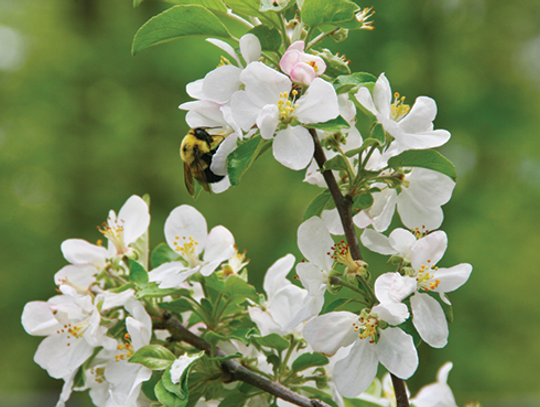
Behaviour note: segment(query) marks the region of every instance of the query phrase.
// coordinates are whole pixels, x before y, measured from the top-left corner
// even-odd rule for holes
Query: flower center
[[[125,342],[122,344],[123,343],[119,343],[117,346],[117,350],[118,350],[126,353],[120,353],[116,355],[115,356],[115,361],[126,360],[130,358],[133,354],[134,352],[133,347],[131,343],[131,339],[129,333],[126,333],[124,337]]]
[[[354,330],[357,332],[360,339],[368,339],[370,343],[375,343],[376,338],[378,335],[378,320],[377,316],[363,309],[359,317],[358,323],[353,323]]]
[[[435,279],[431,271],[437,271],[438,267],[432,268],[430,264],[431,260],[427,260],[428,264],[427,266],[422,264],[419,269],[416,277],[418,289],[422,289],[426,291],[434,290],[440,283],[440,279]]]
[[[292,120],[295,109],[299,107],[299,105],[294,103],[298,94],[298,90],[294,90],[291,92],[292,100],[289,99],[289,93],[287,92],[280,93],[280,100],[276,103],[279,110],[279,120],[283,123],[289,124]]]
[[[90,371],[91,374],[95,376],[94,379],[96,382],[100,384],[105,382],[106,380],[104,373],[105,372],[105,368],[103,367],[99,367],[95,368],[92,368]]]
[[[116,219],[112,220],[109,216],[108,222],[104,222],[101,227],[97,227],[100,232],[111,242],[112,242],[116,249],[118,254],[125,254],[128,250],[124,242],[124,222],[121,218],[120,220]]]
[[[77,339],[81,338],[88,327],[89,326],[88,319],[85,320],[73,325],[70,323],[65,324],[62,329],[58,330],[56,334],[61,334],[68,333],[67,339]],[[67,344],[68,348],[71,344],[71,342]]]
[[[186,260],[187,260],[192,267],[196,266],[199,262],[198,256],[196,252],[195,248],[199,243],[191,236],[188,238],[184,236],[182,237],[183,243],[179,242],[181,240],[179,236],[176,236],[173,244],[174,246],[174,250],[178,252]]]
[[[343,240],[331,247],[332,251],[327,253],[331,258],[337,262],[346,266],[345,274],[360,274],[365,276],[366,274],[365,268],[366,264],[365,262],[359,260],[357,261],[352,258],[349,247],[349,244]]]
[[[410,110],[410,106],[403,103],[405,99],[405,96],[400,97],[399,93],[396,92],[394,95],[394,103],[391,104],[391,111],[390,115],[392,120],[398,122],[408,114]]]
[[[418,240],[426,236],[429,232],[423,224],[421,228],[415,227],[417,228],[412,228],[410,229],[416,238]]]

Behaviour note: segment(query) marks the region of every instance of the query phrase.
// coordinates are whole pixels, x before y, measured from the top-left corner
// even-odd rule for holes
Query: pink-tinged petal
[[[417,286],[416,279],[408,276],[403,276],[398,272],[391,273],[385,273],[378,277],[374,286],[377,299],[382,303],[387,303],[389,302],[398,303],[414,292],[416,291]]]
[[[295,262],[295,258],[292,254],[288,254],[275,262],[268,270],[265,276],[263,286],[265,292],[266,292],[269,299],[273,297],[277,291],[288,285],[293,284],[288,280],[286,279],[287,275],[293,267]]]
[[[300,126],[288,126],[286,129],[278,132],[273,142],[273,154],[277,161],[289,168],[295,170],[300,170],[306,167],[310,162],[313,157],[314,151],[314,145],[312,137],[304,127]]]
[[[275,70],[260,62],[252,62],[241,72],[240,79],[245,85],[245,89],[251,102],[255,105],[261,107],[267,104],[277,104],[280,98],[280,93],[290,92],[292,84],[289,78],[283,74]]]
[[[203,91],[207,99],[220,104],[228,102],[234,92],[238,91],[241,84],[239,77],[242,70],[240,68],[230,65],[223,65],[208,73],[205,77],[203,83]]]
[[[315,318],[308,322],[305,326],[303,331],[304,337],[313,348],[317,352],[330,356],[334,355],[340,347],[345,347],[350,345],[358,338],[358,334],[354,330],[353,324],[358,322],[358,316],[350,312],[344,311],[338,312],[331,312]]]
[[[377,345],[377,355],[380,362],[392,373],[396,376],[402,379],[407,379],[413,375],[417,368],[418,364],[418,356],[414,342],[412,337],[404,332],[399,328],[388,328],[380,331],[380,337]]]
[[[404,322],[408,319],[409,315],[408,309],[406,305],[401,303],[396,303],[388,302],[376,306],[372,308],[372,312],[376,314],[378,318],[386,322],[391,325],[395,326],[400,324]]]
[[[411,305],[413,316],[413,323],[421,338],[429,345],[435,348],[441,348],[446,346],[449,334],[447,322],[442,308],[438,302],[427,294],[421,293],[416,293],[411,299]]]
[[[385,255],[390,255],[398,253],[390,243],[389,238],[384,235],[383,234],[371,229],[365,229],[361,237],[361,241],[364,246],[371,251]]]
[[[445,175],[432,170],[421,168],[415,168],[406,176],[406,180],[409,181],[409,187],[402,190],[407,195],[411,195],[419,202],[419,206],[422,202],[427,206],[439,206],[448,202],[451,197],[452,191],[455,186],[455,182]]]
[[[301,224],[298,230],[298,246],[303,255],[311,262],[323,270],[330,271],[333,264],[333,260],[328,254],[334,245],[334,242],[329,233],[323,221],[317,217],[312,217]]]
[[[22,325],[28,334],[42,336],[55,334],[62,326],[55,317],[48,303],[40,301],[33,301],[35,302],[30,302],[25,305],[22,316]]]
[[[289,48],[285,53],[281,59],[280,62],[280,67],[283,72],[287,74],[290,74],[292,69],[296,63],[297,64],[300,61],[301,51],[294,49],[290,49],[290,46]]]
[[[248,97],[248,93],[245,91],[237,91],[232,95],[230,105],[231,103],[232,114],[233,118],[244,131],[248,131],[255,124],[260,111],[267,103],[259,104],[253,103]]]
[[[326,69],[326,65],[323,59],[317,56],[309,54],[304,53],[301,57],[302,62],[305,63],[313,68],[316,76],[320,76],[324,73]]]
[[[198,99],[205,99],[205,95],[204,95],[202,87],[203,83],[203,79],[199,79],[186,85],[186,92],[191,98]]]
[[[433,272],[435,278],[441,281],[434,291],[441,293],[451,292],[455,290],[467,282],[472,272],[472,265],[465,263],[460,264],[449,268],[440,268],[436,271]]]
[[[257,117],[256,122],[258,128],[260,129],[261,137],[265,139],[269,139],[273,138],[275,132],[280,122],[279,117],[279,110],[277,106],[273,104],[271,105],[265,105],[260,111]]]
[[[358,90],[358,91],[355,96],[359,103],[365,108],[373,114],[376,115],[378,114],[377,108],[375,106],[372,96],[370,92],[367,88],[363,87]]]
[[[248,33],[241,37],[239,44],[242,56],[246,62],[246,65],[256,61],[260,58],[262,49],[259,39],[253,34]]]
[[[108,251],[105,247],[95,245],[81,239],[68,239],[61,244],[61,249],[63,254],[67,261],[73,264],[92,264],[101,269],[105,266],[107,257],[111,257]]]
[[[426,266],[434,266],[443,256],[446,250],[448,243],[448,241],[446,233],[442,231],[435,231],[420,239],[413,245],[412,250],[411,263],[414,269],[418,271],[422,265]]]
[[[417,98],[409,113],[399,122],[400,127],[407,133],[418,133],[429,132],[434,128],[432,123],[436,116],[437,112],[437,107],[435,101],[431,98],[424,96],[422,96]]]
[[[56,285],[68,284],[77,288],[81,292],[87,290],[91,284],[95,283],[96,281],[95,275],[101,271],[91,264],[77,264],[73,265],[69,265],[64,267],[56,273],[54,277]]]
[[[147,230],[150,223],[150,215],[148,206],[144,200],[138,196],[132,195],[126,202],[120,210],[118,216],[119,221],[123,224],[124,232],[124,242],[126,246],[134,242]]]
[[[235,245],[234,237],[231,232],[222,226],[217,226],[212,229],[208,235],[205,248],[204,249],[204,262],[213,262],[217,261],[220,263],[231,257],[235,252],[234,243]]]
[[[225,139],[218,147],[217,151],[212,158],[211,167],[210,165],[211,171],[218,175],[224,176],[227,175],[227,158],[229,154],[237,148],[237,142],[238,138],[235,132],[225,138]]]
[[[91,355],[94,349],[82,338],[74,338],[71,334],[65,333],[62,333],[49,336],[41,342],[34,357],[35,362],[48,372],[49,375],[54,378],[62,378],[71,374],[83,364]]]
[[[165,234],[167,242],[172,249],[178,251],[177,247],[183,247],[184,244],[189,244],[191,239],[195,241],[195,252],[197,256],[202,252],[206,244],[207,234],[207,225],[204,216],[194,208],[188,205],[181,205],[173,210],[167,219],[165,225]]]
[[[289,46],[287,50],[287,51],[291,50],[295,50],[303,52],[305,47],[305,42],[300,40],[298,41],[296,41]]]
[[[299,62],[294,65],[290,71],[290,76],[293,82],[308,85],[310,85],[316,76],[316,72],[312,66],[308,64],[303,62]]]
[[[286,328],[293,319],[296,312],[302,307],[306,295],[306,291],[292,284],[283,287],[282,289],[276,292],[271,301],[267,306],[273,318],[282,328]],[[300,322],[291,326],[291,329],[296,327]]]
[[[371,343],[367,340],[357,340],[347,357],[337,362],[334,369],[334,380],[339,391],[345,397],[353,398],[368,389],[376,375],[378,364],[376,349],[376,345]]]
[[[227,43],[223,41],[218,39],[208,38],[206,41],[216,46],[224,51],[236,61],[239,67],[243,67],[233,47]]]
[[[321,123],[335,118],[339,116],[339,106],[336,93],[332,85],[320,78],[315,78],[311,84],[305,94],[298,99],[295,104],[300,105],[294,110],[294,115],[300,122],[308,124],[311,123]]]
[[[373,101],[379,115],[385,118],[390,118],[390,106],[392,102],[392,93],[389,82],[386,77],[384,73],[382,73],[377,80],[375,86],[373,90]]]
[[[342,223],[341,224],[341,219],[336,208],[331,210],[323,210],[321,214],[321,218],[325,224],[329,232],[333,235],[343,235],[345,234]]]

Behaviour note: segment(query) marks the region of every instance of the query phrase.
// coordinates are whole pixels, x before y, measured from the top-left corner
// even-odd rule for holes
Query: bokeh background
[[[174,41],[130,56],[133,33],[148,19],[169,5],[149,0],[133,10],[130,0],[0,0],[0,251],[1,294],[0,299],[0,406],[54,406],[62,383],[52,379],[31,360],[41,338],[28,336],[19,323],[24,303],[54,296],[53,274],[66,264],[59,247],[64,239],[78,237],[94,242],[101,237],[96,229],[111,208],[118,210],[130,194],[151,194],[151,244],[163,241],[162,225],[170,210],[181,204],[194,204],[206,217],[210,226],[223,224],[234,233],[239,248],[248,252],[251,282],[260,286],[263,274],[276,259],[290,252],[302,258],[296,246],[296,231],[307,203],[320,191],[315,187],[301,183],[304,174],[278,166],[269,153],[257,162],[238,188],[219,195],[202,195],[195,204],[184,188],[182,165],[177,153],[182,136],[188,131],[178,104],[188,100],[184,86],[217,66],[220,55],[216,48],[200,39]],[[469,283],[450,296],[455,305],[449,345],[440,351],[421,346],[419,371],[408,384],[413,393],[422,385],[433,381],[438,367],[448,359],[455,363],[449,379],[459,404],[478,398],[486,407],[540,406],[540,298],[538,294],[540,251],[540,0],[409,0],[393,1],[373,0],[364,6],[375,6],[375,31],[352,32],[347,42],[323,44],[346,54],[354,71],[385,72],[393,87],[412,103],[418,95],[429,95],[437,100],[439,111],[435,127],[450,129],[453,138],[441,151],[455,163],[460,177],[451,202],[446,205],[443,228],[449,235],[449,249],[441,264],[447,266],[469,261],[475,268]],[[375,273],[388,271],[380,259],[366,255]],[[70,406],[88,406],[88,396],[75,394]]]

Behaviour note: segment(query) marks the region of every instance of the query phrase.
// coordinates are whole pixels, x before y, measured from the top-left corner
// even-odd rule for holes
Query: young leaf
[[[371,193],[367,192],[361,194],[354,197],[353,204],[352,208],[356,211],[360,211],[361,210],[370,208],[373,204],[374,203],[374,199]]]
[[[337,155],[324,163],[324,169],[327,170],[346,171],[348,170],[348,166],[345,158],[341,155]]]
[[[264,25],[257,25],[248,32],[255,35],[256,35],[260,42],[262,50],[273,51],[277,51],[280,49],[282,40],[278,30]]]
[[[250,285],[240,277],[236,275],[229,275],[225,281],[225,293],[229,298],[235,296],[240,296],[246,298],[256,299],[258,295],[256,291],[255,287]]]
[[[151,254],[150,262],[152,269],[156,268],[165,263],[179,260],[180,256],[165,243],[161,243],[155,247]]]
[[[141,364],[146,367],[152,370],[163,370],[170,366],[176,358],[174,354],[171,351],[164,347],[159,345],[148,345],[141,348],[131,356],[128,362]]]
[[[457,175],[454,165],[445,157],[437,151],[432,149],[425,150],[408,150],[398,155],[393,157],[388,160],[388,166],[393,168],[406,167],[419,167],[433,170],[448,176],[453,180],[456,181]]]
[[[168,302],[163,302],[159,303],[159,307],[173,312],[182,313],[184,312],[193,310],[193,306],[188,300],[184,298],[181,298],[176,300]]]
[[[341,116],[339,116],[336,118],[323,123],[312,123],[308,127],[323,130],[329,132],[336,132],[340,131],[344,129],[348,129],[350,126],[346,120]]]
[[[158,400],[162,404],[167,407],[184,407],[187,403],[187,398],[183,400],[178,397],[174,394],[166,390],[163,383],[163,378],[155,385],[154,392]]]
[[[232,392],[227,396],[220,402],[218,407],[240,407],[244,406],[244,405],[249,397],[249,396],[241,392]]]
[[[347,0],[305,0],[302,6],[302,21],[309,26],[315,26],[323,24],[336,25],[341,25],[342,23],[349,22],[356,19],[355,13],[360,8],[356,4]]]
[[[376,139],[380,143],[378,144],[382,145],[385,143],[386,137],[385,131],[381,123],[375,123],[371,130],[370,138]]]
[[[276,13],[270,12],[260,12],[260,0],[225,0],[226,5],[230,8],[235,12],[241,15],[256,17],[263,20],[262,22],[268,24],[272,25],[277,28],[281,27],[279,17]]]
[[[314,216],[320,216],[322,212],[326,207],[329,202],[333,202],[332,196],[329,190],[325,189],[322,193],[315,197],[311,203],[307,207],[301,222],[303,222],[307,220]]]
[[[317,353],[304,353],[294,360],[292,364],[292,370],[296,372],[305,370],[311,367],[327,365],[329,363],[329,359],[325,356],[321,354]]]
[[[227,38],[232,38],[227,29],[219,19],[210,11],[204,7],[197,5],[180,5],[173,7],[154,17],[149,20],[139,29],[135,35],[132,46],[132,54],[134,55],[145,48],[176,39],[184,37],[195,36]]]
[[[374,85],[377,79],[374,75],[368,73],[362,72],[356,72],[350,75],[346,75],[338,76],[333,84],[337,94],[356,92],[362,87],[370,84]]]
[[[149,278],[147,272],[141,264],[131,259],[130,258],[129,265],[130,272],[129,276],[129,280],[134,283],[140,288],[145,288],[148,284]]]
[[[275,333],[270,334],[263,337],[252,337],[252,341],[254,341],[261,346],[277,349],[278,351],[282,351],[290,347],[290,342],[279,335]]]
[[[271,145],[270,140],[266,140],[259,137],[253,137],[238,146],[228,157],[227,169],[231,185],[236,186],[239,184],[241,178],[258,157],[268,149]]]
[[[160,381],[162,376],[162,372],[158,371],[153,371],[150,379],[142,383],[141,389],[145,396],[149,399],[153,401],[157,401],[157,398],[155,392],[155,387],[159,381]]]

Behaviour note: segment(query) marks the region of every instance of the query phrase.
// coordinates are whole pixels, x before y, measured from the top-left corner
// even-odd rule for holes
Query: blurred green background
[[[19,323],[24,304],[31,300],[45,300],[54,294],[53,274],[66,264],[59,247],[64,239],[78,237],[94,242],[101,237],[96,230],[111,208],[117,211],[131,194],[151,194],[151,243],[163,242],[163,223],[169,212],[179,204],[193,204],[206,216],[210,228],[221,223],[234,233],[239,248],[248,252],[251,281],[260,286],[265,271],[276,259],[291,251],[301,260],[296,244],[296,231],[306,206],[320,190],[301,182],[304,173],[291,171],[276,163],[269,154],[259,160],[238,188],[216,196],[203,195],[195,204],[184,188],[182,165],[177,152],[187,127],[177,105],[188,100],[185,84],[202,77],[218,63],[220,52],[202,39],[179,40],[130,55],[131,40],[139,26],[169,5],[148,0],[134,10],[129,1],[83,0],[62,1],[0,0],[0,233],[2,240],[0,255],[2,291],[0,298],[0,406],[54,406],[62,383],[52,379],[31,360],[41,338],[28,336]],[[421,345],[419,371],[408,383],[413,395],[420,386],[433,381],[438,367],[448,359],[455,363],[449,379],[459,404],[476,398],[488,406],[540,406],[540,301],[538,280],[540,251],[540,0],[412,0],[392,1],[374,0],[365,6],[375,6],[375,31],[353,32],[345,43],[325,45],[346,54],[354,71],[385,72],[393,87],[412,103],[419,94],[434,97],[440,110],[435,127],[450,129],[453,138],[441,151],[455,163],[460,177],[451,202],[445,206],[444,229],[449,235],[449,248],[441,266],[470,262],[475,268],[469,283],[451,295],[456,321],[451,325],[449,346],[439,351]],[[366,255],[375,273],[388,271],[380,259]],[[75,397],[68,405],[87,405],[89,397]]]

